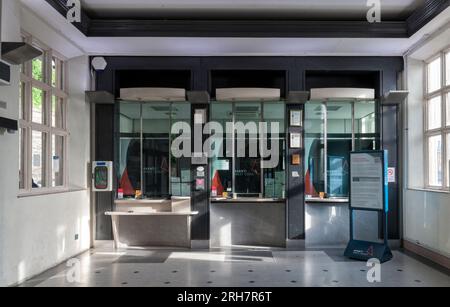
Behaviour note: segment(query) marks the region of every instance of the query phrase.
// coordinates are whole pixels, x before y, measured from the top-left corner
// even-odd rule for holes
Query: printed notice
[[[352,208],[374,209],[381,210],[384,208],[383,199],[383,163],[382,158],[379,154],[359,153],[351,154],[351,195],[350,200]]]

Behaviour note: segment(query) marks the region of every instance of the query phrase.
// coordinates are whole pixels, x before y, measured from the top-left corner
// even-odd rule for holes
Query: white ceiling
[[[400,56],[431,34],[440,29],[450,29],[450,7],[443,12],[410,38],[395,39],[375,38],[245,38],[180,38],[172,37],[144,38],[118,37],[106,38],[86,37],[73,26],[44,0],[21,0],[24,5],[22,12],[22,27],[29,32],[50,45],[55,49],[69,58],[84,54],[97,55],[163,56]],[[111,3],[145,2],[143,0],[132,0],[126,1],[110,0]],[[50,30],[54,31],[61,39],[50,38]],[[450,44],[449,36],[440,40],[441,44]],[[422,52],[420,56],[425,57],[427,52]],[[41,26],[43,20],[46,27]],[[97,2],[101,0],[88,0]],[[251,0],[242,0],[248,2]],[[148,1],[152,3],[156,1]]]
[[[103,17],[132,17],[141,16],[157,18],[165,17],[217,18],[224,16],[237,18],[241,17],[252,18],[296,18],[356,19],[364,19],[367,12],[366,0],[126,0],[81,0],[82,6],[94,16]],[[382,18],[387,19],[403,19],[410,15],[415,8],[422,4],[425,0],[383,0],[382,5]]]

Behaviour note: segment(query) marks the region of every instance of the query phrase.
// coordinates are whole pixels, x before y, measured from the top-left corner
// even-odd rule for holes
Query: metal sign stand
[[[363,154],[378,155],[382,162],[379,167],[383,167],[383,208],[379,209],[353,207],[351,200],[352,191],[350,189],[350,203],[349,207],[350,213],[350,241],[345,251],[344,255],[349,258],[367,261],[368,260],[374,258],[378,259],[381,263],[386,262],[392,259],[393,255],[388,245],[388,214],[389,210],[388,199],[388,173],[387,175],[388,167],[388,152],[386,151],[370,151],[352,152],[351,155],[356,154]],[[361,211],[374,211],[382,214],[383,232],[383,243],[372,242],[359,240],[354,239],[354,210]],[[349,180],[353,180],[352,175]]]

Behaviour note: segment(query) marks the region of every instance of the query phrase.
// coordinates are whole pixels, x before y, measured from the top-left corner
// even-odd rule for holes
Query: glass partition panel
[[[377,127],[376,117],[376,105],[375,101],[369,101],[365,102],[355,102],[354,106],[355,126],[355,150],[358,151],[373,150],[377,150],[379,146],[380,138]]]
[[[186,197],[191,195],[191,159],[188,157],[175,158],[170,152],[171,159],[171,170],[170,181],[171,195],[176,196],[181,196]],[[179,103],[172,103],[171,119],[172,126],[176,123],[185,123],[190,126],[191,104],[184,102]],[[176,138],[181,138],[181,134],[171,134],[172,141]],[[186,142],[183,144],[191,144],[191,138],[182,139]],[[183,131],[186,135],[188,131]]]
[[[268,133],[267,138],[267,144],[272,153],[277,155],[276,160],[271,157],[263,160],[279,161],[274,168],[263,168],[264,180],[264,198],[285,198],[286,173],[285,156],[286,149],[285,146],[285,118],[286,110],[284,102],[275,102],[273,103],[263,103],[263,121],[267,123],[269,132],[271,131],[271,125],[278,124],[279,134],[275,135]],[[278,148],[277,150],[272,146],[277,146],[278,143]]]
[[[232,160],[233,154],[231,151],[227,151],[227,144],[232,144],[233,140],[226,137],[226,127],[227,123],[233,123],[233,104],[231,103],[220,102],[211,104],[211,121],[220,123],[223,129],[223,137],[217,136],[219,137],[214,138],[214,154],[211,160],[211,193],[213,197],[223,196],[224,191],[230,195],[234,192],[232,182],[233,158]]]
[[[211,104],[211,121],[221,124],[223,131],[223,138],[218,135],[214,141],[214,154],[211,160],[211,196],[220,198],[225,193],[230,197],[252,197],[285,198],[285,153],[286,149],[285,138],[285,102],[215,102]],[[267,123],[268,134],[262,135],[260,129],[260,122]],[[272,125],[278,125],[278,134],[270,134]],[[227,125],[234,127],[235,133],[227,135]],[[265,145],[274,157],[262,152],[264,144]],[[267,168],[261,168],[265,162]],[[267,141],[263,144],[262,140]]]
[[[119,188],[123,190],[124,194],[124,197],[134,197],[137,190],[141,190],[141,104],[137,103],[121,103],[120,108],[119,120],[120,122],[119,161],[118,175],[119,181]]]
[[[353,129],[352,112],[352,102],[328,102],[327,107],[327,188],[326,192],[329,197],[348,197],[349,189],[349,155],[352,150],[352,133]]]
[[[144,103],[142,106],[142,148],[143,170],[143,195],[148,198],[163,197],[168,197],[170,193],[169,188],[169,170],[170,166],[169,157],[170,143],[169,145],[171,124],[170,123],[171,115],[171,103]]]
[[[305,133],[305,172],[305,193],[307,197],[318,197],[320,192],[325,192],[325,167],[324,163],[325,145],[325,131],[326,105],[322,102],[318,102],[310,101],[305,106],[305,121],[304,125]]]
[[[258,197],[262,195],[261,159],[259,155],[258,144],[258,128],[262,114],[261,103],[236,103],[234,107],[235,125],[236,129],[235,152],[235,193],[238,195],[253,197]],[[239,128],[239,126],[244,127],[245,124],[245,131]]]
[[[319,197],[321,192],[325,192],[326,196],[332,198],[345,198],[349,196],[349,156],[351,151],[358,151],[377,150],[380,139],[377,122],[378,118],[376,105],[376,101],[310,101],[305,106],[305,171],[305,194],[309,197]]]

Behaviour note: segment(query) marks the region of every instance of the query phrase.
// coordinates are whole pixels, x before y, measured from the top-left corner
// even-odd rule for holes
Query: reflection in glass
[[[191,189],[190,158],[184,157],[177,159],[173,157],[170,148],[171,142],[180,135],[171,135],[171,125],[179,121],[190,123],[190,104],[185,102],[179,103],[166,102],[162,103],[137,103],[121,102],[120,107],[120,144],[119,153],[120,157],[119,166],[119,188],[123,190],[124,197],[134,197],[140,190],[145,198],[166,198],[172,196],[190,196]]]
[[[170,133],[171,103],[149,103],[142,105],[143,157],[143,194],[147,197],[165,197],[169,196],[169,145]]]
[[[241,130],[240,133],[236,132],[235,137],[235,193],[238,194],[245,194],[249,196],[254,196],[258,197],[262,194],[261,187],[261,159],[258,153],[258,127],[261,120],[261,103],[239,103],[234,106],[235,125],[241,123],[251,125],[254,127],[253,135],[250,135],[250,131],[246,131],[244,135]]]
[[[379,134],[377,133],[376,112],[376,106],[375,101],[363,101],[354,103],[355,123],[355,151],[377,150],[380,138]]]
[[[326,102],[310,101],[305,106],[305,192],[308,197],[319,197],[321,192],[326,193],[328,197],[349,197],[349,155],[352,150],[359,151],[376,150],[379,146],[379,136],[377,129],[376,105],[374,101],[330,101]]]
[[[347,197],[349,192],[349,154],[352,149],[352,102],[328,102],[327,105],[327,188],[326,192],[329,197]]]
[[[230,194],[234,192],[232,188],[232,176],[233,162],[231,157],[231,153],[227,153],[227,143],[232,142],[232,139],[227,139],[225,136],[225,131],[223,131],[224,137],[215,139],[215,145],[213,158],[211,160],[211,193],[213,197],[222,196],[224,192],[228,192]],[[228,122],[233,122],[233,103],[213,103],[211,106],[211,120],[220,123],[225,130],[226,124]]]
[[[285,104],[281,102],[276,102],[274,103],[263,103],[263,119],[268,125],[268,129],[270,132],[270,125],[274,124],[278,124],[279,129],[278,142],[278,158],[279,164],[274,168],[263,168],[264,180],[264,198],[285,198],[285,180],[286,182],[285,173],[286,166],[285,163],[285,120],[285,115],[286,113]],[[271,139],[275,139],[276,136],[269,134],[267,143],[271,150]]]
[[[304,124],[305,134],[305,172],[305,194],[309,197],[319,197],[319,192],[325,192],[325,180],[324,175],[325,171],[324,158],[325,145],[324,147],[325,137],[325,129],[326,107],[324,103],[312,101],[305,104],[305,120]]]
[[[141,105],[137,103],[122,103],[120,106],[120,141],[119,156],[120,156],[118,173],[119,183],[119,188],[123,190],[125,197],[134,197],[137,190],[141,190],[141,118]]]
[[[185,157],[177,158],[173,157],[171,151],[171,195],[176,196],[184,196],[182,197],[190,196],[191,191],[191,161],[189,157]],[[173,103],[172,106],[171,116],[172,118],[172,125],[178,122],[184,122],[190,126],[190,118],[191,108],[190,104],[184,103]],[[180,135],[174,134],[172,136],[172,141],[176,138],[180,137]],[[185,140],[187,144],[191,144],[191,140],[192,139],[188,138]]]
[[[285,106],[283,102],[216,102],[211,105],[211,121],[220,123],[224,130],[224,139],[216,139],[213,158],[211,160],[211,193],[213,197],[219,197],[226,193],[231,197],[252,197],[285,198],[285,136],[284,132],[285,122]],[[272,124],[278,124],[279,132],[278,136],[268,133],[266,143],[269,149],[275,152],[271,147],[272,139],[278,138],[278,163],[276,167],[263,170],[262,165],[266,159],[270,161],[272,157],[262,158],[262,144],[259,132],[259,123],[262,121],[267,123],[269,133]],[[230,139],[225,137],[227,123],[233,124],[236,130]],[[249,129],[256,129],[250,133]],[[245,132],[240,130],[246,128]]]

